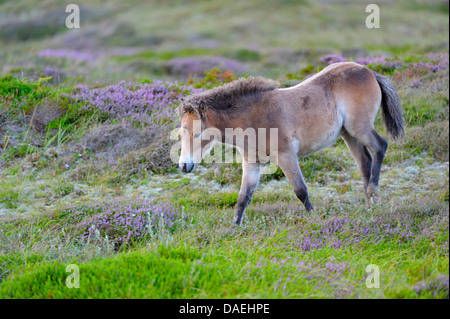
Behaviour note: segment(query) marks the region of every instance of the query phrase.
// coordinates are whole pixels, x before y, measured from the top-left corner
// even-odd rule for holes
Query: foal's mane
[[[244,98],[250,98],[259,99],[262,92],[272,91],[276,89],[280,86],[279,82],[257,76],[259,77],[255,77],[241,78],[219,87],[190,96],[184,99],[180,109],[181,114],[188,113],[199,115],[201,112],[199,109],[201,104],[205,105],[207,109],[211,109],[219,112],[226,111],[232,111],[238,108],[243,108],[250,105],[247,103],[238,103],[238,101]]]

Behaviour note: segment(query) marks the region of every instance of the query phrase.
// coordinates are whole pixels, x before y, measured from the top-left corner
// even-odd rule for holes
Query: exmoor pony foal
[[[363,66],[349,61],[330,65],[317,74],[292,87],[280,89],[278,82],[258,77],[240,79],[220,87],[184,98],[179,109],[181,120],[181,154],[179,158],[179,168],[186,173],[191,172],[194,168],[211,149],[215,141],[236,146],[242,157],[243,176],[235,216],[235,223],[240,226],[246,208],[259,181],[260,175],[260,167],[267,162],[261,160],[261,151],[262,145],[264,155],[281,168],[298,197],[309,212],[313,209],[297,158],[310,154],[328,146],[342,136],[355,160],[363,178],[367,204],[376,201],[378,194],[378,184],[381,166],[388,144],[386,140],[375,131],[374,122],[378,110],[381,106],[384,122],[390,135],[396,140],[404,135],[404,122],[401,103],[394,89],[387,79]],[[246,142],[245,135],[250,129],[256,130],[277,128],[276,136],[258,136],[259,141]],[[203,134],[209,129],[215,129],[214,134]],[[230,129],[241,134],[227,135]],[[271,152],[267,155],[267,151],[269,145]],[[277,150],[272,151],[273,144]]]

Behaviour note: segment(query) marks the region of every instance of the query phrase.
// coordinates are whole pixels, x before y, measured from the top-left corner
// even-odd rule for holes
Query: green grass
[[[8,189],[2,189],[0,193],[0,203],[4,205],[6,208],[10,209],[14,209],[18,207],[19,201],[19,193],[10,188]]]
[[[245,49],[240,49],[233,52],[230,52],[226,54],[228,56],[237,60],[244,61],[244,62],[251,61],[260,61],[261,59],[261,55],[259,52],[251,50]]]
[[[70,289],[65,286],[67,263],[56,262],[34,263],[24,268],[23,274],[15,274],[0,285],[0,297],[5,298],[203,298],[325,298],[333,297],[368,298],[448,298],[448,291],[438,290],[434,296],[432,290],[418,296],[413,287],[421,280],[435,277],[446,272],[448,264],[428,249],[425,243],[413,246],[409,245],[382,244],[369,246],[364,243],[350,250],[338,250],[326,249],[307,255],[286,252],[276,247],[276,242],[284,236],[265,239],[258,248],[237,234],[238,239],[233,239],[225,246],[197,250],[183,244],[124,253],[110,259],[96,259],[87,263],[72,262],[80,268],[80,289]],[[366,267],[369,263],[379,265],[381,274],[381,289],[368,289],[365,285]],[[345,271],[336,271],[329,264],[346,264]]]
[[[47,88],[40,85],[40,83],[23,80],[16,78],[11,75],[5,75],[0,80],[0,94],[2,101],[6,102],[10,101],[14,102],[10,106],[26,113],[30,112],[33,110],[36,103],[40,103],[41,101],[49,96],[50,90]]]
[[[116,57],[115,60],[119,62],[124,62],[133,61],[137,59],[153,59],[165,61],[170,60],[177,57],[200,56],[205,55],[210,55],[214,53],[206,49],[194,48],[184,48],[177,51],[146,51],[138,53],[133,55]]]

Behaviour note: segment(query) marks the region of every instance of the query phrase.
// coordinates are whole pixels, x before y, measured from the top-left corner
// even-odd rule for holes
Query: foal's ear
[[[206,114],[206,105],[204,101],[201,101],[199,107],[199,112],[201,117],[204,117]]]

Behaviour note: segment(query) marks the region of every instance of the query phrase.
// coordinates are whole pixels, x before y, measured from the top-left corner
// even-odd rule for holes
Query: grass
[[[126,56],[116,57],[116,61],[121,62],[133,61],[136,59],[153,59],[165,61],[170,60],[176,57],[180,57],[197,56],[208,55],[212,53],[208,50],[196,48],[183,48],[182,50],[172,51],[164,51],[160,52],[154,51],[144,51],[130,56]]]
[[[0,196],[0,203],[1,203],[8,209],[15,209],[18,207],[19,199],[19,193],[10,188],[6,188],[1,191]]]
[[[206,236],[213,236],[206,240],[203,230],[196,227],[176,236],[170,245],[152,243],[149,247],[121,253],[110,259],[97,258],[85,263],[75,261],[30,263],[24,268],[23,274],[14,275],[0,285],[0,297],[5,298],[92,298],[190,298],[328,298],[332,297],[369,298],[448,298],[448,287],[416,293],[416,284],[433,280],[446,272],[448,265],[438,248],[430,248],[428,240],[412,243],[398,243],[394,241],[382,241],[375,244],[370,241],[364,241],[348,249],[335,249],[328,247],[305,254],[285,247],[284,243],[292,225],[285,229],[278,227],[267,236],[262,236],[254,231],[255,221],[251,220],[244,229],[225,228],[231,235],[220,235],[220,226],[214,226],[216,232],[208,231]],[[366,267],[369,263],[378,265],[381,270],[381,290],[365,288]],[[65,288],[66,265],[75,262],[80,268],[80,289],[69,289]],[[183,243],[182,238],[188,239]]]

